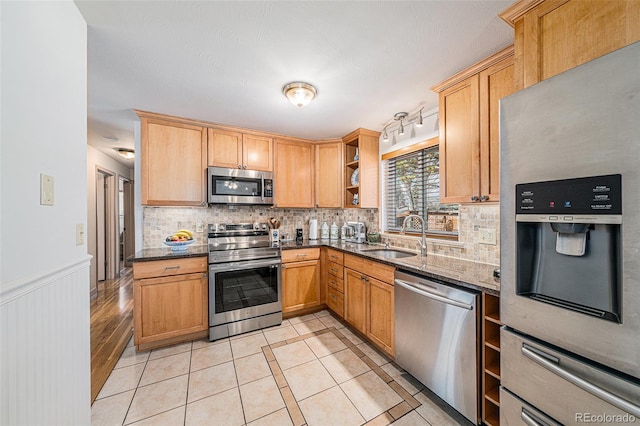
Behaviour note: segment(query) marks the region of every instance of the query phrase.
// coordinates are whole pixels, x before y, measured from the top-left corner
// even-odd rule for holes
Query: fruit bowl
[[[163,241],[164,244],[171,247],[172,250],[175,251],[186,250],[189,244],[190,245],[191,244],[196,240],[192,239],[191,240],[175,241]]]

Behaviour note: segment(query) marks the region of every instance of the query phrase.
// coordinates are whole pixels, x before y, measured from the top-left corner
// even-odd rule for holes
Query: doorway
[[[96,281],[98,285],[108,279],[113,279],[119,275],[117,257],[118,246],[117,217],[116,179],[116,175],[105,169],[98,168],[96,171],[96,251]]]
[[[134,253],[135,248],[134,239],[134,224],[133,215],[134,205],[133,182],[129,179],[119,175],[118,189],[119,231],[118,258],[118,266],[117,271],[122,274],[124,268],[132,266],[132,262],[128,260]]]

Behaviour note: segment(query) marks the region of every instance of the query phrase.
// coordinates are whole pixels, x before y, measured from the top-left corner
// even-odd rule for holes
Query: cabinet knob
[[[242,165],[240,163],[238,166],[238,169],[242,169]]]
[[[471,201],[474,202],[475,202],[479,201],[479,197],[475,195],[474,195],[471,197]]]
[[[244,169],[247,169],[247,166],[245,165],[244,164],[242,168]]]
[[[480,197],[480,201],[482,202],[487,201],[489,200],[489,196],[485,195],[483,195]]]

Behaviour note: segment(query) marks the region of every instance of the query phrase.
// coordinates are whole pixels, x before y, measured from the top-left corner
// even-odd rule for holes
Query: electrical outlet
[[[79,246],[84,244],[84,225],[82,224],[76,224],[76,245]]]
[[[196,223],[196,232],[200,233],[204,232],[203,227],[203,222],[200,220],[199,219]]]
[[[41,181],[40,192],[40,205],[47,205],[51,206],[54,205],[54,180],[53,176],[49,176],[44,174],[40,174]]]
[[[496,233],[495,229],[487,228],[480,228],[479,231],[479,243],[481,244],[492,245],[496,245],[497,243]]]
[[[177,222],[177,229],[180,230],[178,229],[183,229],[183,222],[179,222],[181,221]]]

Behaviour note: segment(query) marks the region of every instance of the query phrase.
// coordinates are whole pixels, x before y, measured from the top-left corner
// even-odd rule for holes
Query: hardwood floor
[[[93,403],[120,357],[132,335],[133,319],[133,283],[132,268],[126,268],[120,278],[98,283],[98,296],[91,299],[90,313],[91,331],[91,399]]]

